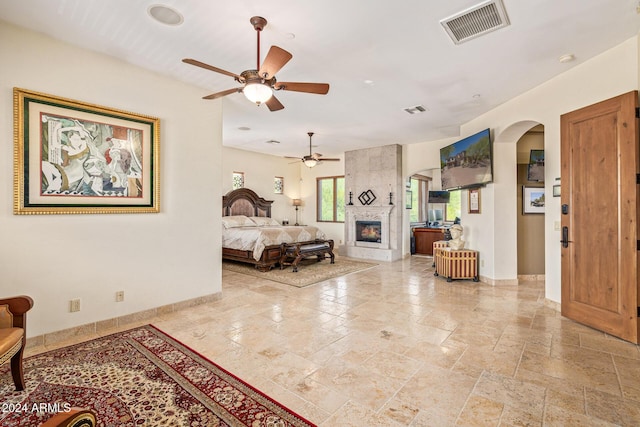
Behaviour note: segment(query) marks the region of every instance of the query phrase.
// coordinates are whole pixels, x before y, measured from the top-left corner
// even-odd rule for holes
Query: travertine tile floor
[[[563,318],[557,312],[544,306],[544,285],[540,282],[524,282],[517,286],[491,286],[470,281],[447,282],[433,276],[432,259],[412,257],[300,289],[231,272],[223,271],[223,297],[215,302],[149,320],[150,322],[320,426],[589,426],[640,426],[640,348]]]

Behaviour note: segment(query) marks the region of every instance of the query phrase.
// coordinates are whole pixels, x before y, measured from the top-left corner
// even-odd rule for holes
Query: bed
[[[283,226],[271,218],[271,206],[273,201],[265,200],[250,189],[242,188],[230,192],[223,196],[222,211],[222,223],[223,227],[222,244],[222,259],[236,261],[254,264],[259,271],[268,271],[275,265],[279,263],[283,249],[282,244],[306,242],[313,243],[326,238],[325,234],[318,228],[313,226]]]

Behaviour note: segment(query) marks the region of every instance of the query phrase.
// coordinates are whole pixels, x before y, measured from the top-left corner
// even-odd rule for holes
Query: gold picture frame
[[[480,214],[481,210],[480,188],[470,188],[468,191],[468,214]]]
[[[13,89],[14,112],[14,214],[20,215],[41,214],[100,214],[123,213],[159,213],[159,152],[160,120],[156,118],[18,88]]]

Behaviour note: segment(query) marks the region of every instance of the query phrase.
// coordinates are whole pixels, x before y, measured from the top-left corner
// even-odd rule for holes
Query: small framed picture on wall
[[[473,214],[480,214],[480,188],[470,188],[468,191],[468,213]]]
[[[277,194],[283,194],[284,184],[284,179],[285,178],[276,176],[275,178],[274,176],[274,193]]]

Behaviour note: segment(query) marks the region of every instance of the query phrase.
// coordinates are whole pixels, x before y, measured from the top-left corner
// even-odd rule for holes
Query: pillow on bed
[[[233,216],[228,216],[222,217],[222,223],[225,229],[226,228],[249,227],[255,227],[257,224],[248,217],[243,215],[237,215]]]
[[[276,220],[272,218],[268,217],[250,217],[249,219],[253,221],[257,226],[280,226],[281,224]]]

